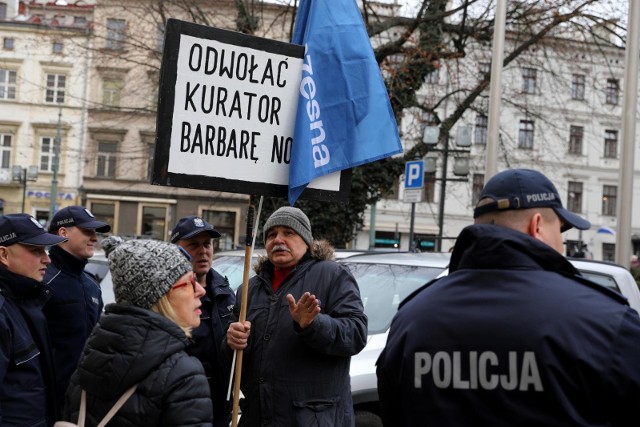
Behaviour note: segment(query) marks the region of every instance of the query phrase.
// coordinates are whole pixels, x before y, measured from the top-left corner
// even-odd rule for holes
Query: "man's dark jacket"
[[[76,257],[60,247],[54,245],[49,252],[52,263],[47,266],[44,282],[51,288],[52,295],[45,305],[43,310],[47,320],[52,346],[54,363],[56,367],[56,391],[60,408],[64,403],[64,396],[71,377],[77,366],[81,354],[86,342],[102,311],[103,305],[100,287],[92,277],[84,271],[87,261]]]
[[[640,403],[640,318],[620,294],[586,280],[563,256],[542,242],[523,233],[494,225],[473,225],[464,229],[458,238],[451,260],[449,275],[434,282],[412,296],[402,304],[392,323],[386,347],[377,362],[378,386],[385,425],[404,426],[637,426],[637,408]]]
[[[193,330],[193,343],[187,347],[187,353],[199,359],[203,366],[210,386],[214,412],[214,427],[228,427],[231,420],[231,402],[226,399],[229,381],[230,364],[223,365],[219,357],[220,345],[225,336],[225,332],[235,303],[235,293],[229,286],[228,280],[211,268],[206,277],[206,293],[201,299],[201,323],[199,327]]]
[[[56,419],[59,411],[55,394],[55,376],[46,321],[41,309],[51,292],[40,282],[11,272],[0,265],[0,427],[19,426],[31,426],[40,427],[51,426]]]
[[[243,366],[241,389],[245,397],[240,404],[242,411],[240,426],[306,427],[316,425],[338,427],[350,427],[354,419],[349,374],[351,357],[363,350],[367,339],[367,320],[356,281],[345,267],[329,259],[333,253],[331,247],[314,242],[311,254],[307,254],[281,284],[274,294],[272,283],[273,265],[265,257],[257,269],[257,275],[250,280],[248,293],[247,318],[252,324],[248,345],[243,354]],[[304,331],[292,319],[285,295],[290,293],[298,300],[305,291],[314,294],[321,302],[322,311]],[[242,290],[240,287],[232,321],[238,320]],[[224,340],[222,349],[227,357],[232,353]]]

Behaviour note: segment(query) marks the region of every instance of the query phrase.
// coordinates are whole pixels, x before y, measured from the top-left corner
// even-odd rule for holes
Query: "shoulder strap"
[[[118,400],[105,416],[100,422],[97,427],[104,427],[113,417],[136,390],[138,384],[136,384],[131,387],[125,391],[125,392]]]
[[[86,415],[86,391],[82,389],[81,396],[80,407],[79,412],[78,423],[78,427],[84,427]]]

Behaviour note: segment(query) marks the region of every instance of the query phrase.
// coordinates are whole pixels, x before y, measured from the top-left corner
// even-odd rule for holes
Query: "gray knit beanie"
[[[268,231],[275,226],[284,226],[292,229],[304,240],[308,247],[312,246],[313,239],[310,222],[308,218],[303,211],[297,208],[284,206],[278,209],[268,218],[263,228],[263,238],[265,242]]]
[[[115,298],[117,303],[128,303],[141,308],[148,309],[160,300],[171,288],[174,283],[181,277],[192,270],[192,264],[176,245],[156,240],[133,240],[125,241],[117,236],[110,236],[102,241],[102,246],[108,258],[109,267],[111,271]]]

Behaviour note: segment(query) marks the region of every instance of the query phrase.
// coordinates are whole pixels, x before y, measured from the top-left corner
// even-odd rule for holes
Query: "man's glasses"
[[[191,285],[195,294],[196,290],[196,278],[195,273],[192,273],[188,281],[184,281],[177,284],[172,287],[171,290],[173,290],[190,285]]]

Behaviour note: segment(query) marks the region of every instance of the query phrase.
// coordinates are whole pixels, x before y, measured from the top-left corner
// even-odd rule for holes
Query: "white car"
[[[386,343],[389,327],[401,301],[414,291],[434,278],[447,275],[450,253],[373,253],[361,254],[350,252],[340,252],[336,258],[348,267],[358,282],[365,311],[368,317],[368,327],[369,333],[367,345],[360,353],[352,358],[350,371],[352,394],[356,419],[355,427],[381,427],[382,423],[379,414],[376,369],[375,364]],[[616,264],[580,259],[569,259],[582,274],[592,281],[620,292],[627,298],[631,307],[640,313],[640,292],[635,281],[628,270]],[[241,285],[244,265],[244,251],[230,251],[214,254],[213,267],[221,274],[228,277],[231,286],[234,290]],[[89,262],[86,269],[101,281],[104,305],[114,301],[111,277],[105,257],[101,254],[96,254]],[[264,249],[254,252],[254,259],[264,254]]]
[[[380,353],[386,344],[390,324],[400,302],[412,292],[432,279],[448,273],[449,254],[433,253],[399,253],[394,255],[390,254],[374,254],[351,257],[340,261],[349,268],[358,282],[369,323],[369,333],[368,342],[364,350],[351,359],[351,385],[356,417],[356,427],[382,427],[382,422],[379,416],[376,369],[375,364]],[[628,270],[616,264],[580,259],[568,259],[583,275],[594,282],[618,291],[627,298],[631,307],[640,313],[640,292],[635,281]]]

